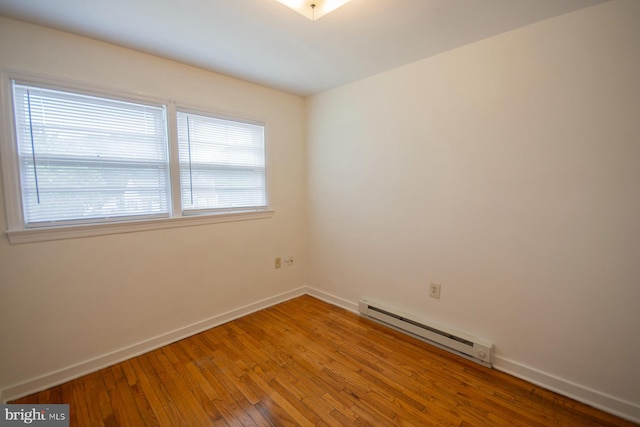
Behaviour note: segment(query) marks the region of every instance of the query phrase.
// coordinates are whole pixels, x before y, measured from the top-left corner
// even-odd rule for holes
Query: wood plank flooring
[[[306,295],[231,322],[135,358],[19,400],[13,403],[70,403],[71,426],[353,426],[629,426],[633,424],[492,369],[486,368],[379,325],[357,315]]]

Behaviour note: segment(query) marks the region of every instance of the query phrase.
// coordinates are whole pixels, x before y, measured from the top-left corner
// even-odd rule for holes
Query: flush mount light
[[[314,21],[342,6],[352,0],[276,0],[285,5],[309,19]]]

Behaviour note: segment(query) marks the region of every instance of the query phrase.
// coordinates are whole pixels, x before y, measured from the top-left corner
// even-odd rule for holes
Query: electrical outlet
[[[439,284],[434,283],[430,283],[429,288],[429,296],[436,299],[440,299],[441,291],[441,285]]]
[[[294,257],[292,256],[288,256],[288,257],[284,259],[284,263],[288,266],[293,266],[294,262]]]
[[[282,266],[282,262],[281,257],[276,257],[274,261],[274,268],[276,269],[280,269]]]

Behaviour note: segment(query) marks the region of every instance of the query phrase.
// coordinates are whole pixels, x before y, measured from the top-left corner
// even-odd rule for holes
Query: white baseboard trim
[[[81,362],[76,364],[0,390],[0,402],[3,403],[56,386],[123,361],[140,355],[204,331],[252,313],[306,294],[306,287],[301,287],[290,291],[240,307],[222,314],[200,321],[158,336],[140,342],[98,357]]]
[[[358,304],[349,301],[344,299],[314,288],[306,286],[306,292],[307,294],[330,304],[343,308],[354,313],[358,313]]]
[[[601,392],[590,388],[550,374],[500,356],[495,356],[493,367],[496,369],[509,374],[546,389],[625,419],[640,424],[640,405],[635,404]]]

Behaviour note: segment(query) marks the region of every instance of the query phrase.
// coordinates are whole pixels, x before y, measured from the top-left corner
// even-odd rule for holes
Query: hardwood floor
[[[357,315],[306,295],[234,321],[154,351],[53,388],[21,399],[13,403],[70,403],[71,426],[228,426],[276,425],[281,426],[371,425],[379,426],[629,426],[633,424],[497,371],[486,368],[379,325]]]

